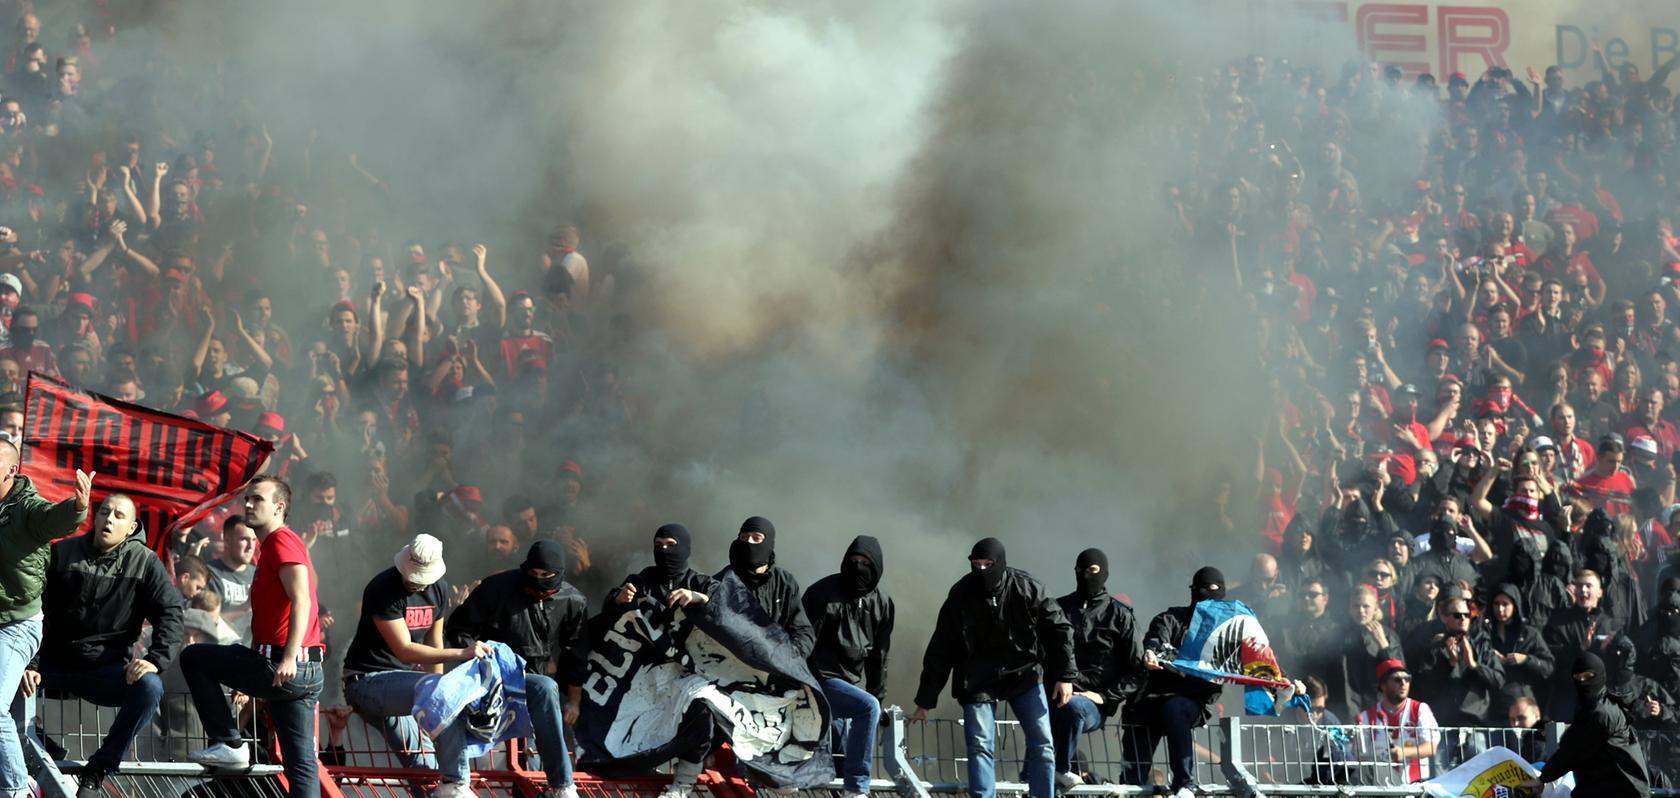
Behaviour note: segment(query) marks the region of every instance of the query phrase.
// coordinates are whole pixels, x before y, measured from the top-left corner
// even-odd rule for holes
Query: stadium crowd
[[[1129,756],[1145,761],[1165,741],[1173,790],[1193,788],[1191,731],[1224,710],[1218,689],[1164,669],[1201,599],[1242,598],[1268,628],[1284,673],[1301,680],[1319,721],[1392,728],[1388,751],[1407,780],[1427,779],[1438,756],[1461,761],[1477,741],[1434,736],[1434,727],[1535,727],[1546,718],[1592,729],[1605,749],[1568,763],[1609,783],[1645,779],[1630,730],[1680,732],[1680,238],[1667,162],[1680,159],[1670,61],[1647,77],[1593,49],[1601,76],[1576,87],[1556,68],[1411,77],[1378,63],[1350,63],[1338,73],[1253,56],[1203,75],[1170,71],[1135,89],[1161,108],[1179,159],[1157,209],[1186,292],[1228,298],[1255,332],[1251,356],[1268,377],[1251,459],[1218,475],[1194,519],[1259,552],[1238,580],[1206,567],[1191,578],[1191,602],[1137,623],[1102,550],[1080,552],[1066,596],[1007,566],[1003,543],[987,538],[970,553],[973,573],[952,589],[926,653],[913,719],[935,708],[948,680],[969,722],[970,791],[989,794],[992,706],[1007,700],[1028,731],[1033,795],[1095,779],[1075,755],[1079,736],[1116,719],[1128,725]],[[282,144],[247,114],[168,115],[117,96],[118,54],[81,26],[24,13],[13,32],[0,93],[0,428],[22,445],[24,378],[34,370],[96,393],[267,437],[277,452],[242,498],[168,543],[168,569],[138,540],[132,500],[78,496],[52,507],[35,496],[12,445],[0,445],[7,504],[23,511],[0,520],[0,686],[67,690],[125,710],[80,783],[95,792],[151,718],[166,681],[191,692],[213,746],[193,758],[226,768],[250,761],[221,685],[270,700],[297,796],[312,795],[314,749],[330,763],[354,712],[444,776],[444,795],[466,794],[466,761],[446,736],[424,757],[404,704],[422,670],[488,655],[487,641],[508,642],[531,660],[538,749],[555,791],[572,791],[562,725],[576,721],[588,616],[642,603],[703,605],[718,581],[689,568],[690,532],[674,524],[657,531],[652,566],[627,578],[600,563],[591,545],[621,535],[591,494],[589,464],[573,456],[583,436],[632,435],[649,402],[621,378],[618,256],[589,261],[579,229],[556,222],[544,240],[494,243],[395,239],[378,210],[391,189],[356,156],[322,167],[314,138]],[[730,545],[730,566],[806,656],[838,716],[852,721],[837,741],[848,792],[866,791],[895,609],[878,587],[886,552],[865,536],[810,590],[774,563],[775,526],[753,517]],[[22,789],[18,741],[0,726],[0,789]],[[691,789],[705,750],[678,760],[673,796]],[[316,747],[306,720],[321,699],[329,736]],[[1650,777],[1667,779],[1680,762],[1659,746]],[[94,533],[45,547],[91,513]]]

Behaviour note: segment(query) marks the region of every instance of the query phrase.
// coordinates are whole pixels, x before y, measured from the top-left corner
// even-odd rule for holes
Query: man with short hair
[[[574,725],[579,714],[588,653],[588,605],[582,594],[566,581],[565,547],[555,541],[540,540],[531,545],[524,561],[515,569],[502,571],[485,578],[449,617],[448,634],[450,643],[463,646],[493,642],[504,643],[525,659],[527,704],[548,787],[540,798],[577,798],[563,727]]]
[[[1582,652],[1600,648],[1605,641],[1622,631],[1613,618],[1605,612],[1602,603],[1604,592],[1601,574],[1582,568],[1574,575],[1572,592],[1575,602],[1573,606],[1561,608],[1554,612],[1542,634],[1555,662],[1570,661]],[[1545,714],[1552,720],[1568,722],[1573,718],[1575,694],[1571,687],[1568,674],[1557,668],[1552,682],[1551,701]]]
[[[1625,440],[1620,434],[1608,433],[1600,438],[1596,457],[1593,467],[1567,486],[1568,492],[1583,497],[1595,508],[1603,511],[1612,516],[1631,511],[1631,497],[1637,486],[1629,473],[1622,465],[1625,454]]]
[[[77,470],[74,495],[54,504],[40,497],[29,477],[19,474],[20,452],[12,442],[0,441],[0,544],[0,695],[17,695],[27,665],[36,656],[42,637],[42,595],[47,579],[51,542],[72,533],[87,518],[94,474]],[[16,723],[0,723],[0,792],[15,797],[31,786]]]
[[[242,769],[250,765],[251,758],[223,692],[224,684],[250,697],[265,700],[280,743],[290,798],[319,798],[314,713],[323,684],[323,648],[315,572],[303,541],[284,523],[292,500],[289,486],[277,476],[257,476],[246,489],[244,518],[262,542],[251,592],[252,647],[201,644],[184,649],[180,664],[211,745],[188,758],[206,767]]]
[[[1567,402],[1561,402],[1550,408],[1548,435],[1557,448],[1558,463],[1555,476],[1565,482],[1572,481],[1591,468],[1596,457],[1596,453],[1592,446],[1578,434],[1575,408]]]
[[[25,673],[20,693],[31,699],[39,689],[64,691],[99,706],[120,708],[105,738],[78,777],[79,797],[103,796],[105,778],[118,769],[125,754],[156,712],[165,688],[159,674],[170,667],[182,642],[184,605],[159,558],[147,547],[132,498],[115,492],[102,502],[90,533],[61,540],[52,546],[44,595],[44,633],[38,666]],[[131,659],[130,652],[140,639],[143,623],[151,625],[151,637],[143,657]],[[34,717],[29,701],[21,702],[24,708],[23,717]]]
[[[249,606],[251,585],[256,571],[254,564],[257,548],[257,536],[242,516],[234,515],[225,520],[222,527],[222,545],[220,557],[207,563],[210,573],[209,589],[220,597],[222,602],[221,614],[225,621],[244,637],[250,632]]]
[[[0,432],[5,432],[16,446],[21,447],[24,442],[24,434],[25,412],[22,407],[13,405],[0,407]]]
[[[1657,445],[1659,459],[1666,463],[1680,447],[1680,432],[1671,421],[1661,418],[1666,398],[1661,385],[1649,385],[1638,390],[1635,410],[1624,417],[1620,432],[1625,440],[1630,441],[1640,437],[1648,437],[1654,439]]]
[[[1438,742],[1438,725],[1429,704],[1410,698],[1412,676],[1400,660],[1390,659],[1377,665],[1376,677],[1381,691],[1379,702],[1358,714],[1355,726],[1366,727],[1363,743],[1374,760],[1395,762],[1398,781],[1409,784],[1426,780],[1433,775],[1430,759],[1435,753]]]
[[[938,614],[936,626],[927,647],[911,722],[924,722],[948,679],[951,683],[953,696],[964,708],[969,793],[976,797],[995,794],[995,704],[1008,700],[1026,738],[1025,769],[1031,798],[1051,798],[1055,790],[1054,749],[1049,721],[1050,708],[1067,704],[1077,675],[1072,626],[1041,584],[1024,571],[1007,567],[1005,546],[993,537],[978,541],[969,554],[970,572],[952,587]],[[1044,685],[1051,684],[1048,697]]]

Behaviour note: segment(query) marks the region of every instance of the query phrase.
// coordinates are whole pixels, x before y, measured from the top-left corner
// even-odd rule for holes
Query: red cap
[[[1448,342],[1443,339],[1433,339],[1428,344],[1425,351],[1433,351],[1438,349],[1443,350],[1451,349]]]
[[[1457,439],[1455,446],[1458,448],[1479,448],[1479,443],[1474,437],[1468,436],[1462,436]]]
[[[1404,663],[1397,659],[1387,659],[1378,664],[1376,671],[1376,678],[1379,683],[1383,682],[1390,675],[1396,672],[1405,673],[1409,675],[1409,671],[1404,664]]]
[[[215,415],[228,405],[229,399],[220,391],[212,391],[198,398],[195,408],[201,418]]]
[[[92,294],[85,292],[73,292],[68,297],[68,305],[81,306],[91,312],[95,311],[96,305],[96,301]]]
[[[453,494],[458,500],[464,503],[467,502],[482,504],[483,500],[482,492],[478,487],[469,485],[462,485],[453,490]]]
[[[581,480],[584,475],[581,465],[572,460],[565,460],[559,467],[559,472],[572,474]]]
[[[276,433],[283,433],[285,430],[285,422],[283,416],[277,412],[262,412],[256,419],[255,427],[260,430],[265,429],[270,430]]]

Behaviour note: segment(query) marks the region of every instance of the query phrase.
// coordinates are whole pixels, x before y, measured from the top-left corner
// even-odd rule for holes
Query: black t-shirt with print
[[[375,624],[378,620],[404,620],[412,642],[423,642],[432,625],[445,616],[449,592],[448,583],[441,579],[419,592],[409,592],[396,567],[383,570],[371,580],[363,591],[361,612],[354,637],[347,651],[344,666],[344,673],[371,673],[412,669],[397,658],[386,643]]]

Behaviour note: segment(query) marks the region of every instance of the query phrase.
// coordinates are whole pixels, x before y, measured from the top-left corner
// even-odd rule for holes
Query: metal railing
[[[1489,747],[1504,746],[1537,763],[1553,750],[1565,727],[1552,723],[1541,729],[1443,728],[1401,740],[1384,727],[1314,726],[1265,718],[1226,718],[1195,730],[1195,775],[1203,794],[1417,796],[1425,794],[1412,777],[1442,774]],[[243,798],[282,798],[279,768],[260,724],[242,716],[259,754],[251,771],[214,775],[184,760],[187,753],[208,744],[188,694],[168,691],[150,728],[143,731],[112,780],[119,794],[147,798],[237,794]],[[968,754],[962,721],[937,719],[912,726],[898,707],[886,708],[874,751],[872,791],[919,798],[966,793]],[[44,769],[40,785],[45,798],[68,798],[76,792],[51,766],[72,774],[101,743],[117,711],[48,692],[36,697],[32,737],[41,744],[31,768]],[[414,798],[435,783],[435,773],[417,772],[390,748],[379,729],[353,713],[337,736],[343,745],[343,759],[327,758],[333,798]],[[1168,781],[1164,742],[1151,751],[1128,751],[1126,726],[1112,721],[1083,737],[1074,764],[1087,783],[1066,792],[1072,796],[1147,795]],[[475,788],[481,796],[529,798],[544,786],[532,747],[516,740],[474,761]],[[1000,705],[995,733],[994,759],[998,793],[1024,794],[1027,743],[1019,723]],[[1672,785],[1680,775],[1680,730],[1641,732],[1656,796],[1680,796]],[[653,772],[644,777],[604,781],[579,774],[580,789],[593,798],[646,798],[659,790],[667,777]],[[741,798],[744,784],[725,776],[713,776],[703,785],[718,798]],[[1395,761],[1395,742],[1433,742],[1435,750],[1423,759]],[[843,787],[839,780],[803,793],[811,798],[833,798]],[[320,738],[328,742],[330,721],[323,715]]]

